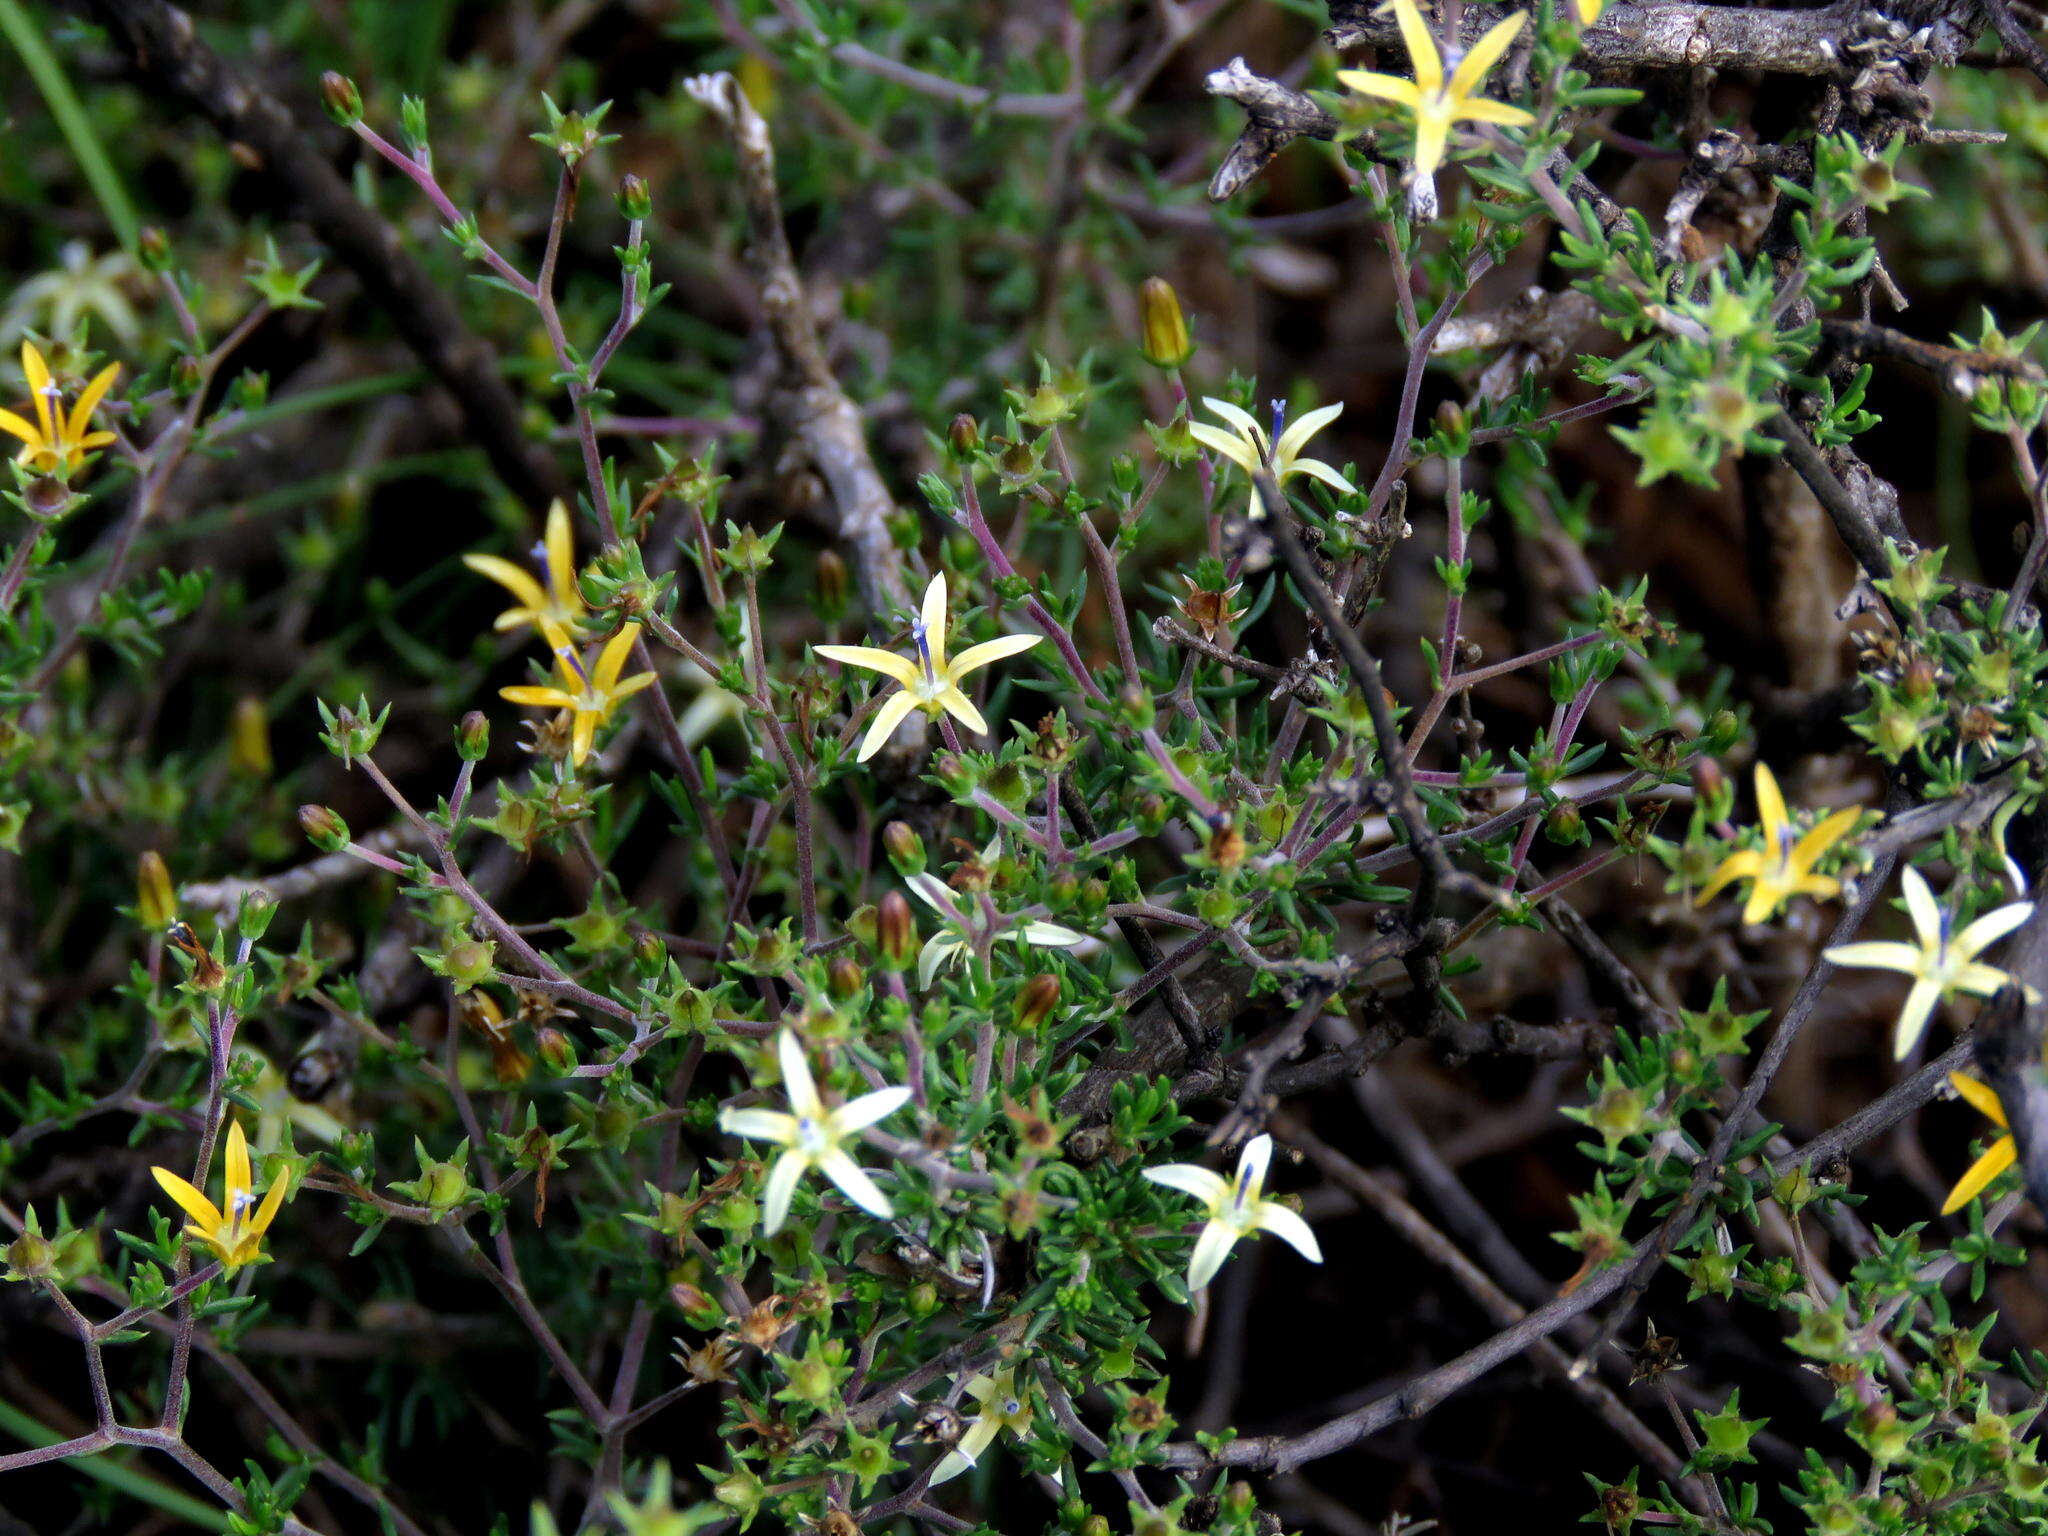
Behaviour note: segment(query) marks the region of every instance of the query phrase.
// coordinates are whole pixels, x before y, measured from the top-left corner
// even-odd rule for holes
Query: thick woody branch
[[[1237,102],[1247,113],[1247,124],[1211,180],[1207,194],[1213,201],[1224,202],[1263,171],[1285,147],[1299,137],[1332,140],[1338,128],[1337,120],[1306,96],[1252,71],[1241,57],[1234,57],[1228,64],[1209,73],[1204,84],[1209,94]]]
[[[868,609],[879,615],[913,607],[888,522],[896,507],[872,460],[861,414],[831,371],[787,237],[780,206],[773,145],[767,125],[729,73],[693,77],[686,89],[725,123],[736,151],[749,230],[748,258],[759,297],[781,358],[783,377],[775,414],[827,486],[838,514],[838,536],[849,549]]]

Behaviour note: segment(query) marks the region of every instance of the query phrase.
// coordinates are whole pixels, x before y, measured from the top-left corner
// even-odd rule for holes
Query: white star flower
[[[861,1209],[885,1219],[894,1213],[888,1198],[841,1144],[900,1108],[912,1096],[908,1087],[891,1087],[868,1093],[832,1109],[824,1105],[794,1032],[780,1032],[776,1047],[790,1113],[754,1108],[729,1108],[721,1112],[720,1127],[732,1135],[775,1143],[785,1149],[769,1170],[764,1193],[764,1235],[774,1236],[785,1223],[797,1181],[807,1169],[816,1168]]]
[[[1200,1291],[1214,1277],[1237,1242],[1261,1229],[1275,1234],[1315,1264],[1323,1260],[1314,1232],[1296,1211],[1261,1196],[1272,1153],[1272,1137],[1262,1134],[1244,1145],[1234,1176],[1229,1181],[1207,1168],[1192,1164],[1171,1164],[1144,1170],[1147,1179],[1194,1196],[1206,1206],[1207,1221],[1194,1248],[1188,1271],[1189,1288]]]
[[[1029,1433],[1033,1416],[1026,1394],[1018,1389],[1014,1367],[991,1374],[976,1375],[965,1384],[964,1393],[980,1405],[981,1411],[969,1419],[959,1442],[935,1466],[927,1486],[935,1486],[955,1477],[977,1463],[979,1457],[1003,1430],[1021,1438]]]
[[[910,876],[907,882],[915,895],[939,912],[946,923],[927,940],[919,954],[918,986],[927,989],[940,968],[959,964],[975,949],[982,936],[946,884],[929,872]],[[1014,937],[1019,943],[1032,946],[1070,948],[1088,943],[1088,936],[1059,924],[1037,919],[1010,922],[998,935]],[[983,863],[992,863],[999,855],[998,843],[993,843],[981,856]]]
[[[1895,1056],[1902,1060],[1922,1037],[1936,1003],[1960,994],[1987,998],[2013,982],[2008,973],[1977,961],[1980,953],[2026,921],[2033,911],[2033,902],[2012,903],[1992,910],[1952,935],[1950,912],[1937,904],[1924,878],[1910,866],[1901,873],[1902,889],[1918,943],[1879,941],[1854,943],[1825,950],[1825,958],[1838,966],[1894,970],[1915,978],[1895,1028]]]

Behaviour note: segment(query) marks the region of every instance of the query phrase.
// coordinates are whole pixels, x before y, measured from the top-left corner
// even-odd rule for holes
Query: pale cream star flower
[[[1981,952],[2025,922],[2033,911],[2033,902],[2017,902],[1994,909],[1951,935],[1951,914],[1936,901],[1923,877],[1910,866],[1902,870],[1901,885],[1918,943],[1874,941],[1837,946],[1824,951],[1825,958],[1837,966],[1890,969],[1915,978],[1895,1028],[1895,1057],[1904,1059],[1924,1033],[1936,1003],[1958,995],[1989,997],[2014,982],[2006,972],[1976,960]]]
[[[1306,474],[1343,494],[1356,494],[1356,489],[1341,473],[1323,461],[1301,456],[1310,438],[1342,414],[1342,403],[1311,410],[1278,432],[1277,441],[1269,437],[1264,427],[1248,412],[1229,401],[1205,396],[1201,404],[1230,426],[1227,431],[1207,423],[1190,423],[1188,430],[1197,441],[1243,471],[1250,480],[1263,468],[1271,473],[1276,484],[1282,485],[1293,476]],[[1250,516],[1256,520],[1267,513],[1255,483],[1251,491]],[[1276,418],[1282,408],[1275,402]]]
[[[1019,1389],[1013,1368],[972,1377],[964,1386],[964,1394],[980,1406],[980,1411],[967,1421],[960,1441],[935,1466],[926,1486],[934,1486],[949,1480],[977,1464],[979,1456],[1005,1431],[1020,1439],[1030,1433],[1033,1417],[1027,1394]]]
[[[1198,1291],[1209,1283],[1238,1241],[1260,1230],[1269,1231],[1292,1246],[1311,1262],[1322,1263],[1322,1254],[1313,1232],[1298,1212],[1261,1196],[1272,1153],[1272,1137],[1262,1134],[1245,1144],[1234,1176],[1229,1180],[1197,1164],[1171,1164],[1144,1170],[1147,1179],[1193,1196],[1205,1204],[1207,1220],[1193,1250],[1188,1271],[1189,1289]]]
[[[845,1149],[843,1143],[902,1107],[912,1097],[908,1087],[890,1087],[866,1094],[831,1109],[823,1103],[795,1033],[785,1030],[778,1035],[776,1047],[790,1113],[754,1108],[728,1108],[720,1113],[720,1127],[728,1133],[750,1139],[767,1141],[785,1148],[769,1170],[763,1197],[764,1236],[774,1236],[786,1221],[796,1182],[806,1170],[816,1168],[860,1208],[885,1219],[894,1213],[886,1195]]]

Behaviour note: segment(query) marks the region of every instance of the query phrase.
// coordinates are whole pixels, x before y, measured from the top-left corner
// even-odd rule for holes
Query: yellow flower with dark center
[[[119,364],[111,364],[99,372],[77,397],[68,414],[62,408],[61,394],[41,353],[30,343],[24,342],[21,355],[23,373],[30,391],[34,421],[0,408],[0,429],[20,439],[24,444],[16,460],[41,475],[67,479],[81,467],[89,453],[116,440],[112,431],[88,431],[93,414],[119,374]]]
[[[548,509],[543,543],[534,552],[543,558],[547,579],[546,586],[519,565],[494,555],[473,553],[462,556],[465,566],[505,587],[517,601],[497,617],[493,627],[500,632],[526,625],[552,624],[571,635],[578,633],[586,611],[578,586],[570,518],[564,502],[557,498]]]
[[[931,718],[947,712],[977,734],[988,734],[989,726],[959,685],[972,672],[1037,645],[1041,636],[1012,634],[971,646],[949,661],[946,652],[948,597],[944,573],[933,576],[924,594],[919,617],[912,622],[911,635],[918,656],[915,661],[872,646],[817,645],[814,652],[823,658],[876,671],[896,682],[900,688],[883,702],[864,738],[856,760],[864,763],[876,753],[908,714],[920,708]]]
[[[1510,46],[1527,19],[1521,11],[1495,24],[1462,56],[1446,81],[1442,57],[1415,0],[1391,0],[1411,62],[1413,80],[1370,71],[1340,70],[1338,81],[1353,90],[1403,108],[1412,121],[1414,132],[1413,160],[1416,176],[1411,196],[1422,217],[1433,217],[1436,209],[1433,175],[1445,158],[1450,130],[1461,120],[1522,127],[1535,120],[1527,110],[1477,95],[1484,77]]]
[[[1702,906],[1733,880],[1747,879],[1753,882],[1741,916],[1745,924],[1761,923],[1776,914],[1786,902],[1802,894],[1826,900],[1839,894],[1840,882],[1833,877],[1813,874],[1813,866],[1853,827],[1862,813],[1860,807],[1846,807],[1831,814],[1801,836],[1791,822],[1781,793],[1771,770],[1759,761],[1755,769],[1755,786],[1763,848],[1741,849],[1724,858],[1695,899]]]
[[[2008,1130],[1990,1145],[1956,1184],[1942,1208],[1941,1215],[1952,1214],[1974,1199],[2015,1161],[2017,1150],[2015,1139]],[[1987,1083],[1959,1074],[1950,1074],[1949,1082],[1958,1094],[2004,1131],[2009,1123],[1997,1094]]]
[[[640,625],[627,624],[604,645],[594,666],[586,670],[570,637],[549,619],[541,618],[538,624],[556,660],[560,686],[524,685],[502,688],[499,696],[521,706],[565,710],[571,715],[571,761],[580,766],[590,753],[597,732],[623,700],[656,682],[657,676],[652,670],[621,679],[619,675],[640,634]]]
[[[231,1122],[225,1138],[223,1206],[217,1208],[197,1187],[162,1166],[150,1169],[158,1184],[192,1219],[184,1231],[214,1250],[226,1270],[268,1260],[260,1245],[283,1201],[289,1180],[281,1177],[272,1183],[258,1207],[252,1184],[251,1164],[246,1139],[238,1122]]]

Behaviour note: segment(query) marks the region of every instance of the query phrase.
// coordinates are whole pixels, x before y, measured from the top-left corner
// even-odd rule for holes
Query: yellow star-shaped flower
[[[822,658],[876,671],[900,685],[881,705],[863,740],[856,760],[867,762],[913,709],[922,709],[929,718],[948,713],[976,734],[988,734],[989,726],[959,685],[972,672],[1037,645],[1042,636],[1014,634],[973,645],[949,661],[946,652],[948,597],[944,573],[934,575],[925,592],[919,617],[912,621],[911,632],[918,659],[914,661],[871,646],[818,645],[814,652]]]
[[[1511,44],[1527,19],[1520,11],[1491,27],[1457,64],[1446,82],[1442,57],[1415,0],[1391,0],[1411,62],[1414,80],[1368,71],[1339,71],[1338,82],[1357,92],[1403,107],[1413,124],[1415,178],[1410,197],[1419,215],[1432,218],[1436,210],[1433,175],[1445,158],[1450,130],[1461,120],[1520,127],[1535,121],[1531,112],[1477,95],[1484,77]]]
[[[24,342],[21,353],[22,370],[30,392],[35,421],[30,421],[11,411],[0,409],[0,428],[25,443],[16,460],[38,473],[67,479],[80,468],[89,452],[117,440],[111,431],[88,431],[93,414],[119,374],[119,364],[109,364],[82,391],[67,415],[62,408],[60,392],[41,353],[33,344]]]
[[[493,627],[499,631],[547,622],[572,635],[578,633],[586,610],[578,586],[570,519],[565,503],[557,498],[548,509],[543,543],[536,553],[542,555],[548,579],[546,586],[520,566],[495,555],[472,553],[462,556],[465,566],[505,587],[517,601],[497,617]]]
[[[1304,473],[1343,494],[1356,494],[1356,488],[1340,473],[1324,461],[1301,456],[1311,437],[1342,414],[1342,403],[1311,410],[1278,432],[1277,438],[1269,438],[1265,429],[1250,413],[1231,402],[1206,396],[1201,403],[1230,427],[1228,431],[1206,423],[1190,423],[1189,434],[1253,479],[1262,467],[1271,473],[1277,485]],[[1254,482],[1248,515],[1259,520],[1267,513]],[[1276,418],[1281,406],[1275,402]]]
[[[556,660],[560,686],[522,685],[502,688],[499,695],[508,702],[529,707],[567,710],[572,714],[571,762],[580,766],[590,753],[598,729],[607,721],[620,702],[656,682],[656,674],[649,670],[621,680],[620,673],[640,634],[640,625],[627,624],[605,644],[594,667],[585,671],[577,649],[566,633],[545,617],[538,622]]]
[[[2009,1130],[1994,1141],[1955,1185],[1942,1208],[1941,1215],[1952,1214],[1974,1199],[2015,1161],[2018,1148]],[[2002,1130],[2006,1130],[2008,1121],[1996,1092],[1987,1083],[1959,1074],[1950,1074],[1949,1082],[1959,1095],[1991,1120]]]
[[[1860,807],[1846,807],[1831,814],[1802,836],[1792,824],[1772,770],[1759,761],[1753,775],[1764,847],[1738,850],[1724,859],[1699,893],[1695,903],[1702,906],[1733,880],[1749,879],[1752,883],[1741,917],[1745,924],[1761,923],[1776,914],[1787,901],[1803,894],[1826,900],[1840,893],[1839,880],[1811,872],[1819,859],[1854,826],[1862,813]]]
[[[223,1207],[217,1208],[197,1187],[162,1166],[150,1169],[158,1184],[192,1218],[185,1231],[214,1250],[227,1271],[266,1260],[260,1245],[284,1198],[289,1180],[281,1177],[271,1184],[258,1208],[252,1186],[251,1164],[245,1136],[238,1122],[231,1122],[225,1138]]]

